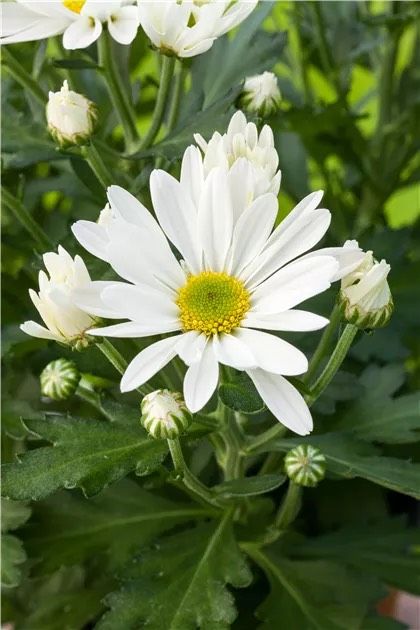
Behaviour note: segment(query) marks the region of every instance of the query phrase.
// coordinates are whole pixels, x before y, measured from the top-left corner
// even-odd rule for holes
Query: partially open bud
[[[181,394],[164,389],[155,391],[145,396],[142,401],[141,406],[142,415],[141,420],[143,426],[153,438],[173,439],[179,436],[187,429],[191,422],[192,418],[191,414],[187,408]]]
[[[278,85],[277,76],[273,73],[267,71],[259,75],[256,75],[246,78],[240,100],[242,106],[246,111],[256,113],[262,116],[268,116],[278,109],[281,101],[281,94]]]
[[[326,459],[319,449],[310,445],[299,445],[288,452],[285,457],[284,463],[286,472],[288,476],[295,484],[310,487],[316,486],[325,476],[326,464]]]
[[[40,376],[41,391],[43,395],[55,400],[64,400],[73,395],[77,388],[81,375],[73,361],[62,358],[51,362],[45,367]]]
[[[65,80],[61,89],[59,92],[49,92],[49,98],[46,109],[46,114],[49,131],[56,142],[62,147],[86,144],[93,133],[97,120],[97,109],[95,104],[82,95],[70,90],[67,81]]]
[[[382,327],[388,323],[393,311],[393,302],[387,279],[391,266],[384,260],[377,262],[370,250],[365,255],[364,259],[356,269],[342,279],[339,301],[345,319],[361,329]]]

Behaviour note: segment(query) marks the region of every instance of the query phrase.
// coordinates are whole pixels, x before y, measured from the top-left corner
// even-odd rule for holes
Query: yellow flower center
[[[76,13],[80,13],[86,1],[87,0],[62,0],[63,5],[68,9]]]
[[[206,271],[196,275],[191,275],[184,286],[179,291],[176,303],[180,310],[180,318],[184,331],[196,330],[209,336],[219,333],[229,333],[235,328],[239,326],[250,306],[250,295],[241,281],[223,272]]]

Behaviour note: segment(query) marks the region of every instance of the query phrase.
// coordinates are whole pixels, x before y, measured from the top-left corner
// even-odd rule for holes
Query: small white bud
[[[344,316],[347,321],[362,329],[382,327],[388,323],[393,311],[393,302],[387,279],[391,267],[384,259],[380,262],[374,260],[372,251],[368,251],[357,268],[342,279],[339,297],[339,302]]]
[[[142,401],[141,406],[142,415],[141,422],[144,427],[153,438],[173,439],[179,436],[187,429],[191,422],[192,418],[191,414],[187,408],[181,394],[164,389],[155,391],[145,396]]]
[[[40,376],[41,390],[42,394],[54,400],[64,400],[73,395],[76,390],[81,377],[80,373],[77,368],[74,362],[62,358],[51,362],[45,367]]]
[[[60,91],[56,92],[49,92],[49,99],[46,108],[46,114],[49,132],[57,143],[62,147],[74,145],[82,145],[88,142],[95,128],[98,114],[96,105],[84,96],[69,89],[66,79]]]
[[[240,100],[242,107],[249,112],[253,112],[258,114],[263,117],[268,116],[274,112],[279,108],[281,100],[281,94],[278,85],[277,77],[274,73],[266,71],[264,73],[246,78]]]
[[[298,485],[309,487],[314,487],[324,478],[326,469],[326,459],[319,449],[310,445],[300,445],[291,450],[286,454],[284,462],[286,473],[291,480]]]

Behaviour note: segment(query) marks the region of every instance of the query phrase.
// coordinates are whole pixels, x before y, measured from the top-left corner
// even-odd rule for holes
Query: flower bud
[[[362,329],[369,329],[381,327],[387,324],[393,312],[393,302],[387,279],[391,267],[383,259],[380,263],[374,259],[370,250],[357,268],[342,279],[339,297],[339,303],[344,316],[347,321]]]
[[[249,112],[256,113],[263,117],[268,116],[276,111],[279,107],[281,99],[281,94],[278,85],[277,76],[273,73],[267,71],[259,75],[256,75],[246,78],[240,100],[241,106]]]
[[[309,487],[314,487],[324,478],[326,467],[326,459],[319,449],[310,445],[300,445],[294,448],[287,453],[284,460],[285,470],[289,478],[298,485]]]
[[[155,391],[145,396],[142,401],[141,406],[142,415],[141,422],[144,427],[153,438],[173,439],[177,437],[185,431],[190,424],[192,419],[191,414],[187,408],[181,394],[164,389]]]
[[[57,143],[62,147],[74,145],[82,145],[88,142],[93,132],[96,125],[98,115],[96,105],[84,96],[70,90],[67,81],[65,80],[61,89],[59,92],[49,92],[49,98],[46,109],[46,114],[49,132]]]
[[[41,390],[42,394],[54,400],[64,400],[73,395],[77,388],[81,376],[74,362],[62,358],[51,362],[45,367],[40,376]]]

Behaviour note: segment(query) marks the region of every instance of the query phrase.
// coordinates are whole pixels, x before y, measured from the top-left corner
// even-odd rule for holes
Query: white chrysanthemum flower
[[[237,0],[233,2],[229,0],[167,0],[163,1],[149,0],[139,0],[138,7],[140,22],[142,27],[154,46],[160,50],[163,54],[176,56],[182,58],[192,57],[205,52],[210,49],[214,41],[219,37],[242,22],[250,14],[257,4],[257,0]]]
[[[280,187],[281,173],[278,169],[279,159],[274,143],[273,132],[269,126],[265,125],[259,134],[255,123],[248,122],[243,112],[237,111],[232,117],[226,133],[222,135],[216,131],[207,143],[200,134],[194,134],[194,138],[203,153],[204,176],[208,175],[214,167],[223,167],[229,169],[229,178],[233,181],[232,186],[239,197],[233,203],[243,208],[259,196],[269,192],[277,195]]]
[[[20,326],[21,330],[29,335],[49,340],[53,340],[80,348],[87,344],[86,331],[98,322],[96,318],[90,314],[76,306],[74,299],[74,290],[83,289],[96,296],[96,302],[101,291],[105,288],[116,284],[111,282],[92,282],[87,269],[81,257],[77,256],[73,259],[63,247],[59,246],[58,253],[50,252],[44,254],[43,260],[49,276],[42,270],[39,274],[39,294],[30,289],[30,296],[42,319],[45,323],[45,327],[33,321],[27,321]],[[108,309],[96,309],[95,315],[107,317],[113,316]]]
[[[327,289],[332,279],[340,276],[340,258],[343,248],[334,248],[334,255],[314,252],[300,259],[300,255],[310,249],[323,237],[330,223],[330,211],[318,207],[323,192],[312,193],[301,202],[273,232],[278,207],[276,198],[271,192],[261,196],[235,216],[233,200],[235,193],[230,187],[229,172],[224,168],[213,168],[202,185],[194,190],[165,172],[157,170],[152,173],[150,185],[153,204],[159,224],[146,208],[124,189],[113,185],[107,192],[114,217],[104,225],[80,220],[73,228],[75,235],[88,251],[109,262],[117,273],[128,282],[105,288],[99,299],[88,290],[78,292],[77,304],[90,311],[109,309],[114,318],[124,318],[130,321],[90,331],[90,334],[114,337],[145,337],[158,334],[177,333],[152,344],[136,356],[127,368],[121,383],[121,391],[131,391],[147,381],[177,355],[189,366],[184,381],[184,397],[189,411],[196,412],[207,403],[217,386],[220,363],[247,371],[271,412],[284,424],[299,434],[307,434],[312,428],[311,414],[302,396],[283,376],[303,374],[307,369],[307,360],[303,353],[284,340],[266,331],[307,331],[321,329],[327,322],[326,318],[293,308],[301,302]],[[191,146],[183,159],[184,177],[192,162],[198,168],[200,154]],[[179,253],[181,261],[174,255],[169,240]]]
[[[68,49],[78,49],[87,47],[99,38],[105,22],[111,36],[119,43],[128,45],[132,42],[137,32],[139,22],[137,8],[131,0],[17,0],[17,2],[4,2],[0,4],[2,15],[2,22],[1,43],[5,44],[38,40],[61,34],[63,34],[63,46]]]
[[[372,251],[368,251],[357,268],[344,276],[341,282],[340,301],[344,316],[347,320],[360,328],[374,328],[381,327],[387,324],[393,312],[393,300],[387,280],[391,267],[383,259],[380,263],[374,259]]]
[[[46,114],[49,131],[58,144],[65,146],[79,144],[85,144],[90,138],[94,130],[97,119],[97,109],[95,104],[82,95],[70,90],[67,81],[65,80],[61,89],[57,92],[49,92],[49,99],[46,108]]]
[[[254,112],[263,116],[268,116],[278,109],[281,99],[281,94],[278,85],[277,77],[274,73],[266,71],[266,72],[246,78],[241,97],[241,103],[246,110],[250,112]]]

